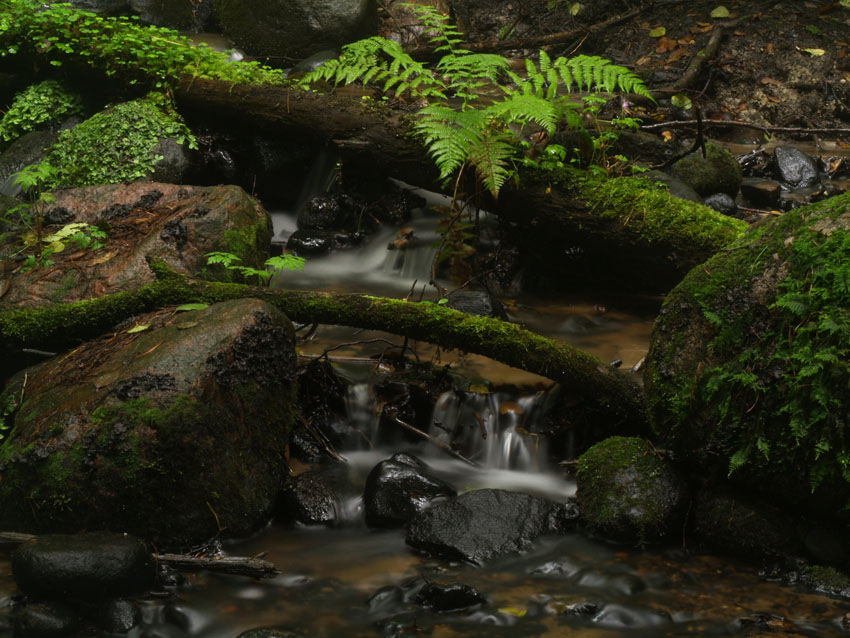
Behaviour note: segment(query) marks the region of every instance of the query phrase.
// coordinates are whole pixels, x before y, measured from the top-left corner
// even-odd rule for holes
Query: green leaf
[[[197,310],[201,310],[207,308],[210,304],[202,303],[188,303],[179,306],[174,310],[177,312],[192,311]]]
[[[685,110],[690,110],[693,106],[691,99],[687,95],[681,94],[676,94],[671,97],[671,104],[675,107]]]
[[[661,26],[654,29],[649,32],[649,36],[655,38],[660,38],[666,34],[666,27]]]
[[[126,331],[127,334],[133,334],[142,332],[150,328],[150,324],[137,324],[131,328]]]
[[[720,5],[710,12],[710,16],[713,18],[727,18],[731,15],[729,11],[724,5]]]

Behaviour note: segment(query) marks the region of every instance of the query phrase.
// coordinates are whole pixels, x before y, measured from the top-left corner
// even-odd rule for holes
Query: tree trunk
[[[191,302],[213,303],[238,298],[250,297],[264,300],[279,308],[292,319],[299,322],[333,324],[384,331],[486,356],[502,362],[549,378],[561,384],[585,419],[605,419],[607,423],[639,428],[645,423],[641,389],[613,367],[578,349],[558,343],[510,323],[491,318],[473,316],[436,305],[370,296],[292,291],[235,284],[214,283],[190,279],[156,265],[157,281],[131,292],[118,293],[76,303],[37,309],[15,310],[0,313],[0,349],[7,351],[24,346],[31,348],[60,349],[73,346],[79,340],[93,337],[108,331],[119,321],[160,307]]]

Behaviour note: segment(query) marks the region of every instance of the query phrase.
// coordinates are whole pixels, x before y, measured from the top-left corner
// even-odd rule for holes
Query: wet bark
[[[295,322],[333,324],[384,331],[436,344],[442,347],[476,353],[546,377],[560,383],[583,419],[605,419],[607,423],[641,429],[645,421],[642,393],[638,386],[615,368],[582,351],[530,332],[517,325],[491,318],[473,316],[436,305],[361,295],[317,293],[207,282],[188,278],[155,265],[158,280],[131,292],[123,292],[81,302],[37,309],[0,312],[0,350],[10,351],[22,347],[60,350],[113,329],[118,322],[138,314],[171,305],[194,302],[214,303],[231,299],[249,297],[261,299],[278,307]]]

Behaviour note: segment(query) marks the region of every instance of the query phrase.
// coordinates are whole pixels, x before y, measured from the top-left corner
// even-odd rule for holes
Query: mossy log
[[[473,316],[437,305],[370,296],[292,291],[239,284],[214,283],[188,278],[155,265],[157,280],[134,291],[118,293],[80,302],[37,309],[16,310],[0,313],[0,350],[8,351],[23,347],[57,350],[72,347],[79,341],[107,332],[122,320],[161,307],[192,302],[213,303],[232,299],[250,297],[264,300],[279,308],[292,319],[299,322],[334,324],[384,331],[482,355],[549,378],[561,384],[585,418],[606,419],[609,424],[642,428],[645,418],[641,389],[613,367],[582,351],[554,341],[510,323],[491,318]]]
[[[484,195],[483,207],[518,227],[516,233],[531,256],[552,255],[551,265],[540,264],[540,271],[564,269],[564,249],[580,245],[596,279],[655,292],[666,292],[690,270],[739,237],[747,225],[700,204],[671,197],[665,189],[640,178],[609,179],[588,177],[586,172],[566,169],[560,173],[536,170],[522,170],[517,181],[504,186],[497,200]],[[262,124],[308,130],[340,147],[347,179],[359,180],[358,171],[365,171],[363,179],[385,174],[416,186],[440,191],[438,172],[419,139],[411,134],[416,115],[403,108],[391,108],[349,88],[323,94],[290,87],[247,85],[195,78],[184,78],[176,94],[181,111],[191,120],[241,122],[254,126]],[[558,272],[562,279],[577,283],[576,272]]]

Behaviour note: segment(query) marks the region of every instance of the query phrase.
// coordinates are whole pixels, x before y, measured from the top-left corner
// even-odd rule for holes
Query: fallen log
[[[272,562],[258,558],[250,557],[222,556],[216,557],[199,557],[177,554],[155,554],[154,557],[158,563],[166,565],[178,571],[199,571],[204,570],[256,578],[271,578],[281,573]]]
[[[457,349],[483,355],[515,367],[547,377],[561,384],[583,419],[590,423],[602,418],[609,424],[642,428],[645,418],[641,389],[615,368],[580,350],[526,330],[517,325],[492,318],[473,316],[431,303],[415,303],[402,300],[360,295],[307,292],[196,280],[178,274],[159,264],[154,264],[157,280],[134,291],[117,293],[75,303],[36,309],[19,309],[0,313],[0,349],[12,350],[27,347],[66,349],[83,340],[108,332],[119,322],[135,315],[163,307],[193,302],[211,303],[246,297],[262,299],[279,308],[293,320],[298,322],[333,324],[384,331],[436,344],[447,349]]]

